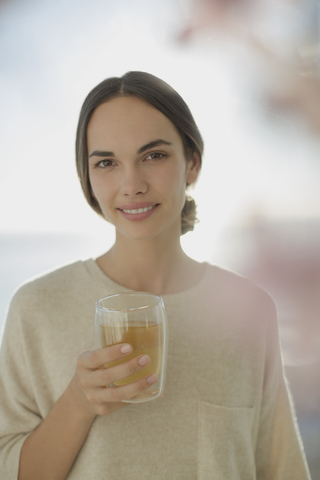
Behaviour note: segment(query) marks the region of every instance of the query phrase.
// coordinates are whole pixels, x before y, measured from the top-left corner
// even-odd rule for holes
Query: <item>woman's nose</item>
[[[133,167],[126,169],[123,175],[122,184],[122,194],[128,196],[134,196],[140,194],[146,193],[148,189],[147,183],[141,171],[138,167]]]

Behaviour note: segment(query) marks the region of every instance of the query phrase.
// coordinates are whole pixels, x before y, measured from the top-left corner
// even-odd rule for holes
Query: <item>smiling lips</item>
[[[123,205],[119,206],[118,209],[125,218],[129,220],[136,221],[144,220],[153,214],[156,209],[158,208],[159,204],[152,204],[149,202],[131,204]]]
[[[131,209],[133,210],[128,209],[124,209],[122,210],[126,213],[135,214],[146,212],[150,210],[156,206],[151,206],[149,207],[142,208],[136,209]]]

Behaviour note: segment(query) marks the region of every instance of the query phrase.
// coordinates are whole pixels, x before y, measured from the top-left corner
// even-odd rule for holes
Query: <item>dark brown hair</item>
[[[106,79],[99,84],[89,93],[84,102],[80,113],[76,137],[76,159],[77,171],[84,194],[89,204],[98,214],[103,215],[98,203],[92,194],[88,170],[87,128],[94,110],[101,104],[120,96],[133,95],[145,101],[156,108],[168,118],[176,128],[181,137],[187,162],[191,160],[193,153],[197,152],[201,160],[204,146],[200,132],[188,107],[180,95],[167,83],[153,75],[143,72],[133,71],[127,73],[121,77],[114,77]],[[193,230],[196,220],[196,202],[187,194],[185,204],[181,214],[181,234]]]

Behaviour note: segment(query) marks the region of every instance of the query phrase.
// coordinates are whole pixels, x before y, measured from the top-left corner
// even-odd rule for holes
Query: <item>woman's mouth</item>
[[[157,209],[160,205],[161,204],[155,204],[151,205],[147,205],[145,206],[141,205],[137,205],[138,208],[131,208],[135,205],[129,206],[132,207],[128,209],[129,205],[125,205],[126,208],[120,207],[118,209],[123,216],[127,219],[133,221],[138,221],[143,220],[151,216]]]
[[[126,213],[133,214],[137,214],[141,213],[146,212],[154,208],[155,208],[156,205],[152,205],[154,206],[151,206],[143,208],[128,210],[130,209],[121,209]]]

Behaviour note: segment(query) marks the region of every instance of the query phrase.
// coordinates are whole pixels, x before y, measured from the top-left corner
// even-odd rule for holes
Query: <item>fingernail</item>
[[[151,360],[149,356],[147,355],[142,356],[139,360],[139,364],[142,366],[146,365],[151,362],[149,361]]]
[[[147,382],[150,384],[155,383],[157,380],[157,376],[153,374],[148,377],[147,378]]]
[[[125,345],[123,345],[120,350],[121,352],[125,354],[126,353],[128,353],[132,351],[132,349],[131,345],[127,344]]]

